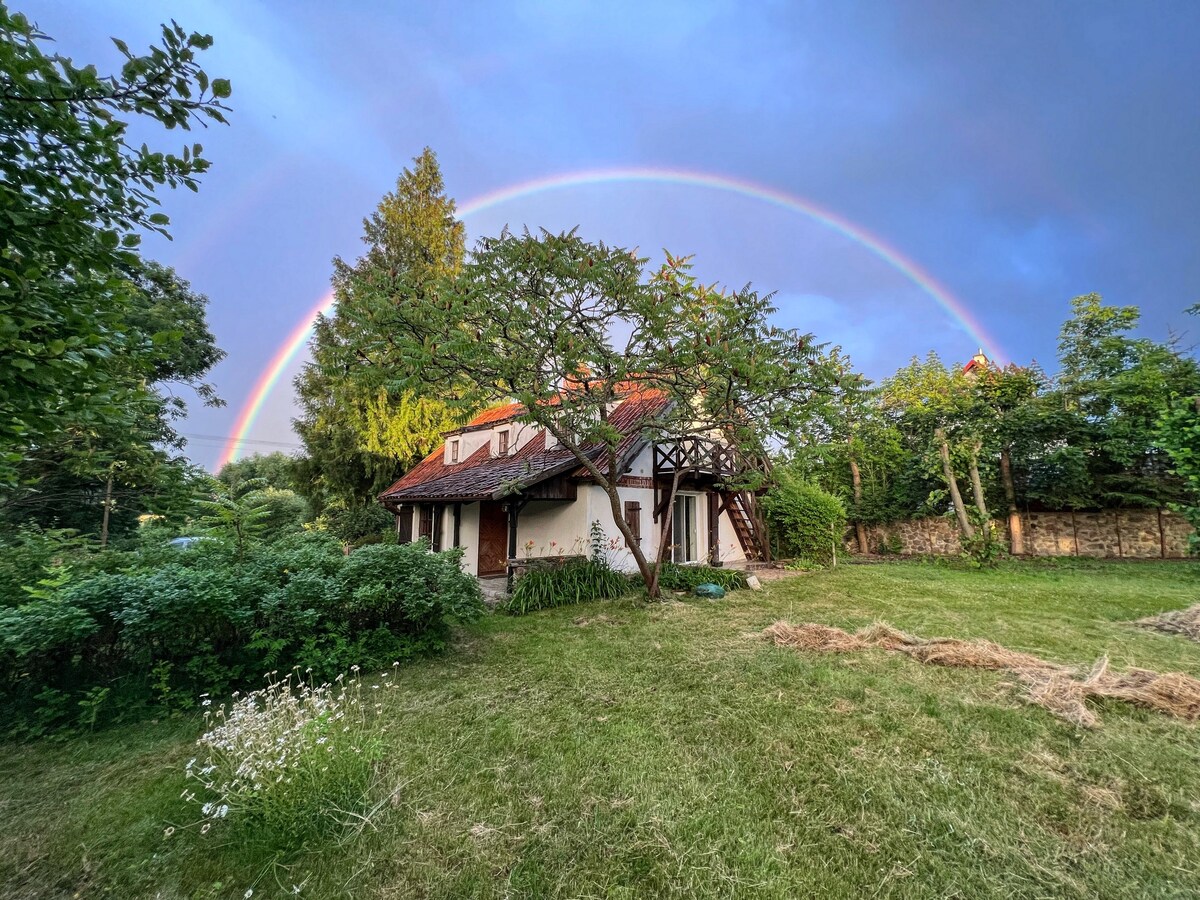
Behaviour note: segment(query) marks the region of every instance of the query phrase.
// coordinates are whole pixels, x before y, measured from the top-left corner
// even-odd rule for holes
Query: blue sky
[[[877,235],[934,276],[967,307],[1012,359],[1054,365],[1056,333],[1074,295],[1097,290],[1110,302],[1142,306],[1145,334],[1160,338],[1189,326],[1181,310],[1200,300],[1200,2],[590,3],[66,2],[15,3],[56,39],[59,52],[106,68],[118,64],[108,36],[146,46],[164,17],[215,36],[203,66],[234,83],[232,126],[211,128],[199,137],[214,165],[197,196],[184,191],[164,197],[176,240],[147,239],[145,253],[173,266],[211,299],[210,321],[229,358],[213,374],[228,408],[195,410],[184,427],[195,461],[211,464],[255,380],[283,337],[327,289],[333,255],[357,255],[362,221],[405,164],[427,144],[439,154],[449,192],[461,202],[518,182],[593,167],[652,166],[722,174],[804,197]],[[807,217],[729,193],[671,185],[613,184],[537,194],[467,219],[471,238],[510,226],[579,227],[586,236],[656,252],[696,253],[698,270],[708,279],[778,292],[781,321],[843,346],[869,375],[882,377],[916,353],[965,360],[976,342],[920,288],[860,245]],[[291,386],[285,382],[270,398],[250,437],[249,451],[293,445]],[[156,146],[181,144],[178,136],[158,134]]]

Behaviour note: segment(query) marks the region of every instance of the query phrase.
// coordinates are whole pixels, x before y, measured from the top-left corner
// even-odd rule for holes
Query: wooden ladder
[[[743,550],[748,560],[760,560],[765,558],[756,525],[748,507],[747,501],[742,492],[723,491],[720,495],[723,502],[720,511],[728,511],[733,526]]]

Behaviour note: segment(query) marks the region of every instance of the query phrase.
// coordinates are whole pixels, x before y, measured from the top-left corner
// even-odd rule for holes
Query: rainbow
[[[611,183],[651,183],[706,188],[757,200],[810,218],[855,242],[891,266],[920,288],[965,329],[974,341],[994,359],[1003,359],[1004,355],[996,341],[988,335],[970,311],[929,273],[884,240],[843,217],[804,198],[747,180],[712,173],[651,167],[612,167],[569,172],[518,183],[489,192],[463,203],[458,210],[461,219],[509,202],[552,191]],[[263,370],[235,423],[217,464],[217,469],[238,458],[240,450],[266,400],[287,368],[306,344],[319,314],[328,314],[334,307],[332,293],[324,295],[290,333]]]

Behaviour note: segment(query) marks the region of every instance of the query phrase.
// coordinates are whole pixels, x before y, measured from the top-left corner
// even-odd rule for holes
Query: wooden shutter
[[[509,433],[506,429],[498,433],[498,456],[504,456],[508,455],[509,449]]]
[[[424,538],[432,540],[434,515],[434,507],[430,504],[421,504],[418,529],[418,538]]]
[[[413,528],[413,506],[405,504],[400,506],[397,516],[397,534],[399,543],[408,543],[412,542],[413,538],[412,532]]]
[[[636,542],[640,545],[642,537],[641,530],[641,510],[640,503],[636,501],[625,501],[624,506],[624,518]]]

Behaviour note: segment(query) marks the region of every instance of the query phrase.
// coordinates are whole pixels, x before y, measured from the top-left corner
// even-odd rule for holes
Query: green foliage
[[[615,571],[601,558],[569,558],[561,563],[532,567],[515,582],[510,598],[503,605],[503,610],[512,615],[522,615],[538,610],[597,600],[618,598],[631,591],[631,582],[627,577]]]
[[[261,500],[262,482],[242,482],[229,489],[219,482],[212,482],[213,490],[211,498],[199,501],[198,506],[202,513],[198,523],[207,533],[230,540],[239,555],[243,554],[250,543],[264,537],[267,532],[267,520],[271,512]]]
[[[383,542],[395,539],[395,518],[377,502],[371,501],[348,504],[341,501],[336,501],[325,509],[316,522],[316,527],[326,531],[343,543],[352,546]]]
[[[846,524],[845,510],[840,500],[817,486],[803,480],[787,470],[781,470],[777,475],[776,482],[762,499],[763,510],[770,527],[773,540],[778,543],[778,556],[795,556],[825,563],[832,559],[835,545],[841,544]]]
[[[963,556],[974,568],[991,568],[1007,555],[1007,548],[1004,542],[997,537],[992,521],[980,513],[973,505],[967,513],[974,530],[971,536],[959,536],[963,547]]]
[[[254,454],[226,463],[217,475],[217,480],[232,488],[242,482],[253,480],[262,484],[266,487],[281,490],[298,490],[300,485],[297,476],[298,459],[282,452],[277,451],[269,454]]]
[[[93,429],[118,435],[133,424],[140,435],[148,408],[162,407],[144,391],[141,375],[154,382],[155,349],[146,345],[147,328],[166,343],[188,343],[187,329],[171,323],[168,332],[154,331],[162,322],[139,321],[136,296],[155,287],[156,271],[145,266],[136,253],[142,231],[166,233],[167,216],[153,210],[158,186],[195,188],[208,166],[199,144],[184,146],[179,156],[155,150],[128,135],[133,120],[186,130],[209,121],[223,122],[228,82],[207,77],[195,56],[212,45],[212,37],[164,25],[160,45],[139,56],[115,40],[125,60],[119,73],[109,76],[43,49],[51,41],[23,16],[0,5],[0,258],[0,425],[0,484],[15,485],[23,479],[20,468],[30,451],[72,441]]]
[[[1183,513],[1197,531],[1190,537],[1192,553],[1200,553],[1200,397],[1192,397],[1189,402],[1179,400],[1160,419],[1157,426],[1157,441],[1159,446],[1169,454],[1174,474],[1185,481],[1191,492],[1191,501],[1177,504],[1176,509]]]
[[[317,533],[291,535],[273,544],[236,548],[211,540],[165,560],[124,553],[124,568],[66,579],[42,578],[22,603],[0,608],[0,707],[13,732],[35,728],[42,693],[49,689],[71,700],[87,699],[93,688],[112,688],[103,707],[89,707],[89,713],[112,720],[163,701],[187,707],[198,693],[216,693],[251,682],[269,668],[296,664],[311,668],[317,678],[329,678],[352,665],[378,666],[445,647],[452,622],[473,620],[483,609],[477,581],[460,570],[459,551],[431,554],[419,545],[366,547],[347,557],[337,542]],[[70,724],[64,713],[51,717],[55,724]]]
[[[661,589],[669,591],[685,591],[691,594],[700,584],[711,583],[716,584],[728,591],[739,590],[746,586],[745,574],[739,570],[721,567],[680,565],[668,560],[661,565],[659,575],[659,582]]]
[[[432,306],[437,279],[458,272],[463,259],[464,225],[456,218],[454,201],[447,196],[435,154],[428,147],[397,180],[395,190],[384,197],[364,224],[365,253],[352,265],[336,257],[333,284],[337,304],[333,315],[319,319],[311,344],[312,358],[295,382],[302,412],[295,425],[308,453],[298,464],[298,476],[319,510],[335,502],[351,509],[373,501],[375,496],[440,443],[442,433],[462,423],[462,413],[451,411],[445,401],[460,378],[458,374],[426,392],[393,388],[389,371],[374,364],[364,349],[394,336],[389,329],[397,314],[418,315]]]
[[[113,391],[120,395],[121,412],[98,420],[63,418],[54,441],[26,446],[15,470],[20,483],[0,492],[0,523],[34,522],[46,528],[67,527],[96,535],[101,529],[106,497],[112,499],[108,527],[110,540],[132,534],[142,513],[161,514],[177,522],[189,516],[200,478],[200,472],[180,454],[186,442],[176,431],[177,421],[187,414],[183,393],[192,392],[210,406],[222,403],[205,379],[212,366],[223,357],[206,323],[207,300],[167,268],[144,262],[120,284],[126,302],[122,330],[129,343],[118,352],[99,357],[94,365],[103,366]]]
[[[90,543],[72,530],[62,529],[46,530],[34,525],[23,525],[0,537],[0,607],[17,606],[29,599],[28,588],[50,575],[52,568],[83,564],[89,555]]]
[[[1174,345],[1131,336],[1141,316],[1138,308],[1106,306],[1098,294],[1089,294],[1072,300],[1073,317],[1063,324],[1059,344],[1061,371],[1051,404],[1065,412],[1057,438],[1076,452],[1076,459],[1085,462],[1082,472],[1074,473],[1081,491],[1072,506],[1152,506],[1189,502],[1194,496],[1183,479],[1175,475],[1155,443],[1159,421],[1173,408],[1175,398],[1189,398],[1200,394],[1200,366],[1194,358],[1184,356]]]

